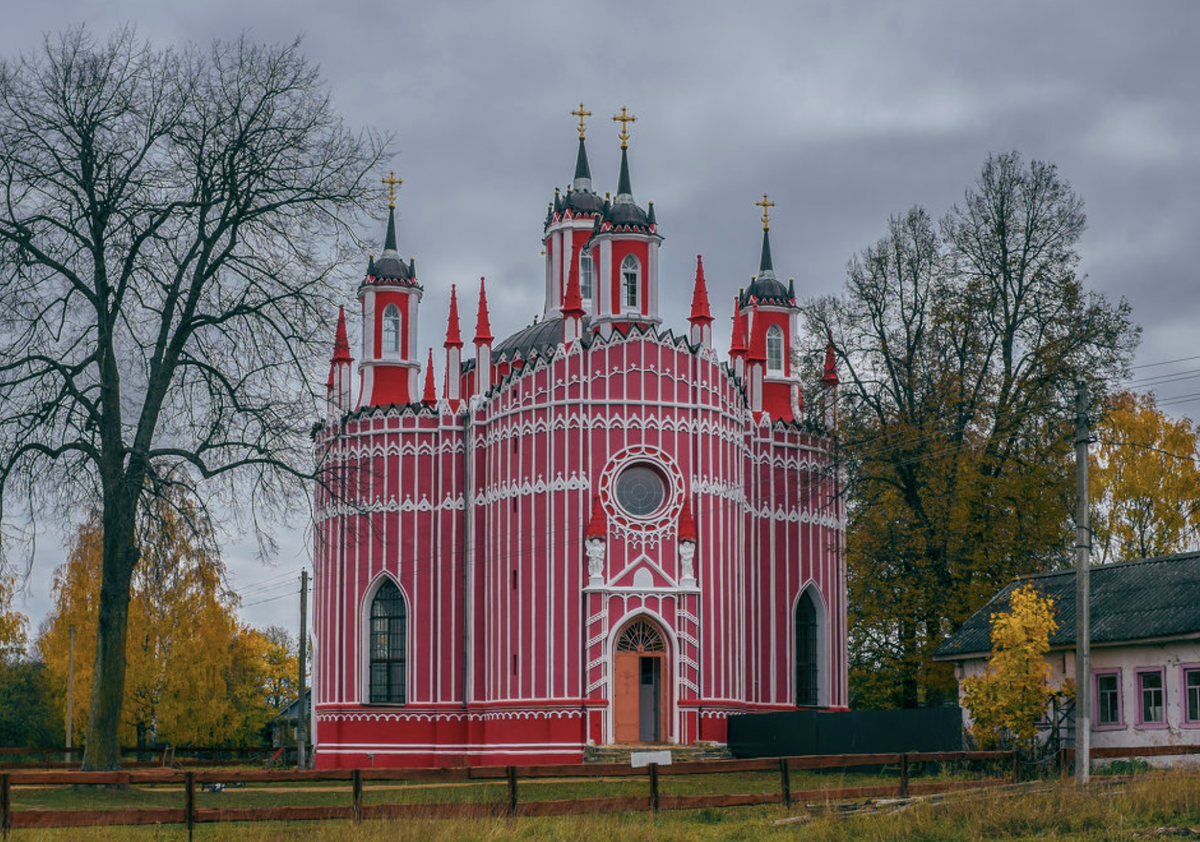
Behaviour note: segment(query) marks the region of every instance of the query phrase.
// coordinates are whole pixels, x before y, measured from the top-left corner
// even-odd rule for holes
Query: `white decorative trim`
[[[481,504],[491,504],[516,497],[524,497],[544,494],[548,492],[571,491],[585,491],[590,489],[590,483],[585,473],[573,472],[565,479],[560,471],[548,484],[540,473],[535,483],[527,481],[520,483],[514,481],[492,485],[477,493],[475,501]]]

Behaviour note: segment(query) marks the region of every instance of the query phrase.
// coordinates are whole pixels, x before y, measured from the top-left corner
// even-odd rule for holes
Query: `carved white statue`
[[[604,564],[606,549],[605,541],[598,539],[590,539],[585,542],[588,567],[589,585],[603,585]]]
[[[679,549],[681,576],[681,584],[688,585],[695,585],[695,579],[693,562],[696,549],[696,544],[690,541],[681,541],[679,545]]]

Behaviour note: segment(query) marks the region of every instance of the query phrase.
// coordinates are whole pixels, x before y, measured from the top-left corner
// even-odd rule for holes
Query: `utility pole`
[[[1086,785],[1090,777],[1090,734],[1092,718],[1092,703],[1090,681],[1090,535],[1088,496],[1088,455],[1090,435],[1088,417],[1089,402],[1087,384],[1082,379],[1077,382],[1075,455],[1077,484],[1076,539],[1076,700],[1075,709],[1076,783],[1081,786]]]
[[[75,637],[75,624],[69,624],[69,652],[68,685],[66,716],[66,761],[69,765],[72,761],[72,754],[73,708],[73,681]]]
[[[302,769],[306,768],[306,758],[305,745],[306,741],[305,720],[306,707],[304,701],[306,678],[307,632],[307,608],[308,570],[303,569],[301,579],[300,606],[300,625],[298,647],[299,674],[297,708],[297,768]]]

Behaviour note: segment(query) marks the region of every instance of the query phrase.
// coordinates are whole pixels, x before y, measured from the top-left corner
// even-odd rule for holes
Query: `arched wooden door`
[[[614,741],[619,744],[664,742],[667,734],[668,693],[669,672],[663,635],[655,624],[640,618],[628,625],[619,635],[614,654]]]

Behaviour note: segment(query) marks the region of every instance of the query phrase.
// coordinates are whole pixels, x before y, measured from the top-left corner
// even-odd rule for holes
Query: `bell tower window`
[[[766,341],[767,370],[771,372],[783,373],[783,333],[779,326],[775,325],[770,327],[767,332]]]
[[[589,300],[593,298],[594,269],[592,256],[590,249],[583,249],[580,255],[580,294],[582,299]]]
[[[371,605],[369,635],[369,703],[390,704],[402,704],[406,702],[406,608],[402,594],[394,582],[388,580],[377,590]]]
[[[398,355],[400,348],[400,310],[395,304],[390,304],[384,309],[382,328],[382,350],[384,354]]]
[[[625,257],[621,264],[622,286],[622,304],[624,310],[638,310],[640,306],[640,264],[636,257],[631,254]]]

